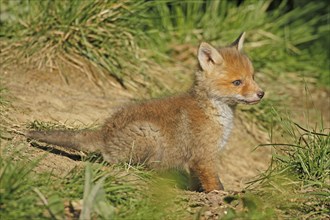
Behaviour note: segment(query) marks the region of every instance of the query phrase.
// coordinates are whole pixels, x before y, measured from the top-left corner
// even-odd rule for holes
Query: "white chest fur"
[[[216,117],[217,116],[218,117],[218,121],[222,127],[223,128],[222,133],[222,138],[221,136],[218,142],[218,147],[221,149],[223,149],[226,144],[233,127],[233,124],[234,112],[233,108],[228,105],[227,104],[220,101],[214,100],[212,103],[216,109],[217,111]]]

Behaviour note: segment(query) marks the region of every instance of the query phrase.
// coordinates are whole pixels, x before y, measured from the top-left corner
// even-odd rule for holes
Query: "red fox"
[[[234,109],[237,103],[252,104],[258,103],[263,97],[264,93],[254,80],[254,71],[251,61],[242,51],[245,33],[243,33],[231,45],[217,50],[209,44],[204,42],[200,44],[197,55],[199,67],[195,74],[195,82],[189,91],[180,95],[163,99],[153,100],[127,106],[121,109],[108,118],[100,130],[62,131],[28,131],[27,137],[39,141],[84,151],[100,152],[105,160],[110,163],[120,163],[129,161],[134,164],[144,164],[150,168],[157,169],[188,168],[192,177],[197,177],[203,190],[207,192],[214,190],[225,190],[218,175],[217,164],[219,151],[225,146],[233,126]]]

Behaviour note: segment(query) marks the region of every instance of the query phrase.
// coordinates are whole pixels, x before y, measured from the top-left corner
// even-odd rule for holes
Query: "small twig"
[[[269,146],[286,146],[291,147],[304,148],[298,145],[292,144],[278,143],[277,144],[273,143],[271,144],[259,144],[256,148],[260,147]]]
[[[131,150],[130,157],[128,165],[127,172],[128,172],[131,166],[133,157],[134,145],[135,142],[133,140]]]

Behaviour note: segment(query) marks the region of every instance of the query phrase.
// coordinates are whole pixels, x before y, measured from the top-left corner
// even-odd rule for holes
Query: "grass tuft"
[[[37,203],[37,198],[35,194],[31,190],[34,184],[31,174],[42,158],[36,159],[32,161],[25,159],[22,160],[18,158],[23,156],[20,153],[21,147],[17,147],[14,151],[10,152],[9,151],[5,152],[6,151],[1,152],[0,161],[0,210],[1,208],[0,217],[2,219],[11,219],[34,218],[38,218],[42,215],[42,211]]]
[[[260,147],[271,146],[273,151],[272,160],[268,170],[260,175],[256,180],[250,182],[249,188],[263,200],[270,202],[277,208],[278,215],[294,217],[315,218],[329,218],[330,208],[330,204],[329,200],[330,194],[330,132],[329,128],[324,128],[322,122],[320,127],[303,126],[293,121],[290,116],[283,116],[275,111],[274,117],[278,117],[279,124],[272,132],[280,131],[281,133],[279,140],[271,139],[272,143],[260,145]],[[271,133],[271,137],[276,136]]]
[[[274,147],[273,162],[276,167],[276,172],[281,173],[284,171],[292,173],[302,180],[308,185],[317,185],[321,186],[329,184],[330,168],[330,130],[322,127],[317,131],[315,130],[309,130],[294,122],[288,118],[282,118],[282,123],[285,134],[292,140],[288,143],[281,143],[269,144]]]
[[[45,67],[58,70],[65,78],[67,65],[73,67],[79,71],[86,74],[87,78],[94,79],[108,73],[124,86],[124,77],[129,76],[133,73],[139,74],[146,65],[141,58],[142,52],[141,48],[138,46],[138,42],[145,41],[146,36],[143,30],[144,22],[143,13],[146,9],[142,6],[144,2],[123,0],[119,1],[85,1],[75,0],[55,1],[48,0],[44,1],[8,1],[1,4],[5,6],[4,13],[8,15],[2,22],[4,24],[0,34],[2,40],[2,55],[8,60],[22,59],[26,61],[34,64],[38,67]]]

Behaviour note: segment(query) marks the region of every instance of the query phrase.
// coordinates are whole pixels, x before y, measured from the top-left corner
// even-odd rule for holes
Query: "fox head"
[[[196,75],[197,84],[205,91],[210,98],[222,101],[229,104],[235,104],[239,103],[252,104],[258,103],[263,97],[264,93],[254,80],[254,69],[250,60],[242,51],[245,33],[242,33],[230,46],[222,48],[218,50],[209,44],[204,42],[201,43],[198,50],[198,58],[200,69]]]

